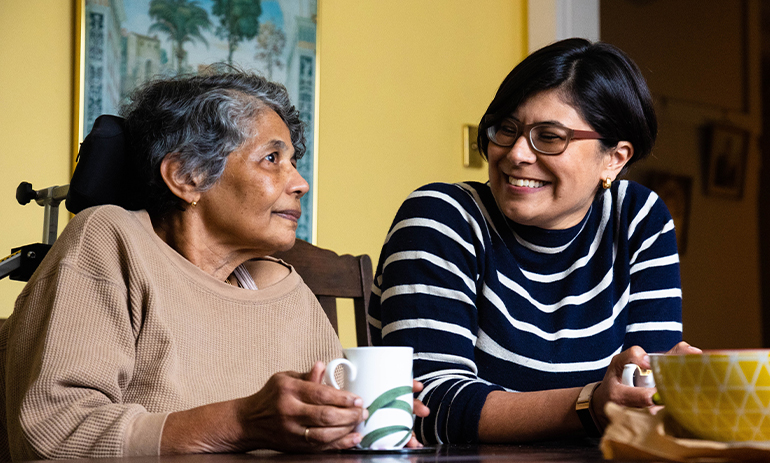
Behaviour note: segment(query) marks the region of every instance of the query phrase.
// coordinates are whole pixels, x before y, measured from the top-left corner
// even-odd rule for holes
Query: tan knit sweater
[[[202,271],[173,250],[155,234],[146,211],[130,212],[114,206],[103,206],[81,212],[70,222],[16,302],[14,312],[0,331],[0,428],[0,439],[0,460],[119,456],[158,455],[164,421],[170,412],[254,394],[273,373],[289,370],[307,372],[316,360],[327,361],[341,355],[340,344],[320,305],[295,271],[275,285],[254,291],[229,286]]]

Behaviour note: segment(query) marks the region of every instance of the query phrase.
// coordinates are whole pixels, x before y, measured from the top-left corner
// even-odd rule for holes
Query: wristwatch
[[[591,404],[592,396],[595,390],[602,382],[595,382],[584,386],[580,393],[576,402],[575,409],[586,433],[590,437],[601,437],[602,435],[591,408]]]

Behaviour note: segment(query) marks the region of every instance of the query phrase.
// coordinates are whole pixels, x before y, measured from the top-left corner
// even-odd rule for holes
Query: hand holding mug
[[[360,398],[349,392],[337,390],[321,383],[325,365],[318,361],[308,373],[285,372],[274,375],[259,392],[242,400],[244,403],[240,413],[243,426],[260,441],[249,448],[268,448],[289,452],[303,450],[319,451],[323,450],[349,448],[360,441],[361,436],[354,431],[355,426],[366,418],[366,411]]]
[[[625,406],[637,408],[645,408],[653,405],[652,396],[655,392],[653,388],[639,387],[629,387],[623,383],[623,375],[626,365],[633,364],[637,366],[642,370],[650,370],[649,356],[640,346],[633,346],[613,357],[601,383],[594,392],[591,404],[593,413],[601,429],[607,425],[608,419],[604,411],[604,406],[610,401]]]
[[[611,401],[625,406],[639,408],[646,408],[654,406],[653,396],[655,392],[653,377],[642,379],[640,374],[634,374],[648,371],[651,367],[649,357],[646,351],[638,346],[634,346],[617,355],[612,359],[601,385],[596,389],[592,403],[593,410],[601,425],[606,425],[608,419],[604,413],[604,406],[606,402]],[[701,350],[682,341],[670,349],[666,354],[693,353],[701,353]],[[631,385],[636,387],[627,387]]]

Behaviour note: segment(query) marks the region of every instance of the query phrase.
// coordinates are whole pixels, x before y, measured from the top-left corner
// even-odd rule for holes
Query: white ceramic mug
[[[326,367],[325,381],[337,389],[341,389],[334,376],[335,369],[341,365],[343,369],[345,381],[344,389],[357,395],[363,399],[363,406],[369,410],[369,417],[355,428],[363,437],[358,448],[374,450],[389,450],[402,448],[409,440],[413,424],[412,363],[413,349],[409,347],[363,347],[344,349],[345,358],[332,360]]]

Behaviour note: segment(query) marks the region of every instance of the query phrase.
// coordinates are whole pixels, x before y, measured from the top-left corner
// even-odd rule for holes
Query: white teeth
[[[537,188],[544,186],[546,182],[533,180],[516,178],[509,176],[508,180],[509,184],[520,187]]]

